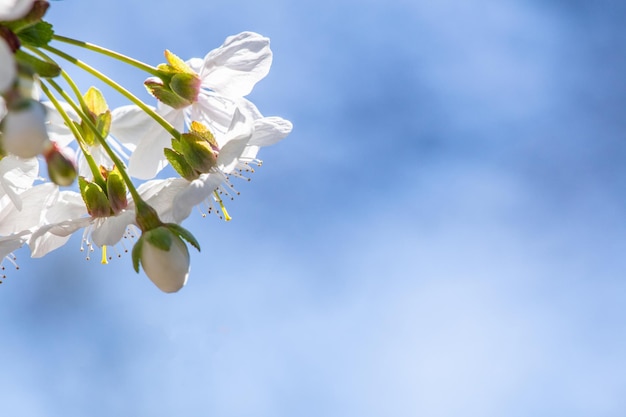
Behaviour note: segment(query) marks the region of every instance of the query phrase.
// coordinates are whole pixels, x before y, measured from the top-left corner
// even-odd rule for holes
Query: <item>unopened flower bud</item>
[[[190,259],[189,252],[186,245],[180,237],[163,225],[154,229],[144,232],[133,251],[133,257],[139,256],[139,259],[134,259],[134,263],[140,261],[146,274],[155,285],[162,291],[168,293],[177,292],[186,284],[190,267]]]
[[[94,182],[90,182],[79,176],[79,186],[82,198],[85,203],[88,213],[93,217],[110,217],[112,211],[107,196],[100,186]]]
[[[47,163],[49,177],[54,183],[60,186],[70,186],[76,178],[77,174],[77,170],[73,161],[74,159],[71,155],[64,153],[68,151],[61,150],[54,144],[50,151],[45,154],[45,158]]]
[[[107,180],[107,193],[110,205],[114,214],[117,214],[126,208],[128,204],[127,195],[127,188],[122,176],[116,166],[114,169],[108,173]]]
[[[35,100],[29,99],[22,102],[9,108],[8,112],[2,121],[1,129],[2,133],[3,147],[5,151],[21,158],[31,158],[44,153],[49,150],[52,145],[48,137],[45,124],[45,110],[43,105]]]

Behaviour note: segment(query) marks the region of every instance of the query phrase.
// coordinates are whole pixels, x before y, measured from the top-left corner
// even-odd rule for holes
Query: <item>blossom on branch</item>
[[[46,0],[0,0],[0,266],[3,259],[15,264],[12,252],[27,244],[32,257],[42,257],[67,243],[73,234],[82,233],[81,249],[90,252],[100,247],[103,263],[107,263],[107,247],[120,247],[127,253],[126,237],[132,244],[132,264],[137,273],[141,268],[156,287],[167,293],[179,291],[188,281],[191,260],[188,245],[201,249],[192,233],[180,225],[190,214],[193,207],[200,205],[230,220],[222,199],[236,194],[232,178],[249,179],[249,174],[262,162],[257,158],[260,148],[274,144],[286,137],[292,130],[292,123],[280,117],[265,117],[247,97],[257,83],[269,73],[273,57],[269,39],[253,32],[244,32],[226,38],[222,45],[199,58],[184,61],[169,51],[165,51],[166,62],[155,67],[99,46],[58,35],[44,17],[50,5]],[[144,86],[157,100],[156,104],[146,104],[130,91],[88,64],[55,47],[56,43],[71,44],[120,61],[148,73]],[[85,71],[126,97],[130,104],[110,110],[102,93],[94,87],[81,91],[67,70],[67,63]],[[163,169],[169,164],[178,176],[164,178]],[[56,81],[62,78],[67,89]]]

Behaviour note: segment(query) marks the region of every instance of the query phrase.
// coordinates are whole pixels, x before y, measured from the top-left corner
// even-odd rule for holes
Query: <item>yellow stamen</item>
[[[225,206],[224,205],[222,200],[217,192],[218,191],[214,191],[214,194],[219,205],[224,215],[224,220],[228,222],[228,221],[232,220],[232,218],[228,213]]]
[[[106,249],[107,249],[106,245],[103,245],[102,248],[102,256],[101,263],[104,264],[108,264],[107,253]]]

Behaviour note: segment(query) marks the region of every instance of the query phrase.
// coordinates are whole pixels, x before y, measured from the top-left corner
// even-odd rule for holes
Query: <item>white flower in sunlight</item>
[[[193,120],[201,123],[208,127],[214,135],[226,134],[231,125],[241,99],[252,91],[254,85],[268,74],[272,61],[272,54],[269,44],[269,39],[253,32],[244,32],[227,38],[222,46],[209,52],[204,59],[194,58],[187,62],[192,69],[197,72],[201,80],[201,86],[196,102],[187,107],[174,109],[159,102],[157,112],[180,131]],[[134,177],[142,179],[152,179],[168,164],[162,149],[170,147],[171,135],[137,106],[126,106],[113,112],[111,132],[123,145],[133,152],[129,161],[129,173]]]
[[[59,188],[54,183],[44,183],[27,189],[19,194],[21,202],[21,207],[16,206],[7,195],[0,197],[0,235],[8,235],[18,233],[27,230],[32,230],[38,226],[47,207],[51,205],[56,197]]]
[[[110,134],[132,153],[129,158],[128,173],[133,177],[146,180],[154,178],[168,163],[163,151],[165,147],[170,147],[172,135],[141,109],[134,105],[118,107],[112,111],[112,118]],[[167,106],[159,106],[155,111],[178,130],[182,131],[184,127],[184,113]]]
[[[48,200],[54,193],[57,187],[54,184],[48,183],[27,189],[19,195],[21,206],[19,210],[7,195],[0,197],[0,234],[3,236],[0,240],[0,265],[3,260],[9,260],[16,268],[15,258],[11,253],[22,246],[29,239],[32,232],[39,224],[41,215]]]
[[[190,59],[187,63],[193,70],[197,72],[201,80],[201,89],[196,102],[186,109],[188,120],[195,120],[208,126],[215,132],[225,133],[230,125],[234,111],[233,106],[237,106],[240,99],[246,96],[252,91],[253,87],[269,73],[273,58],[269,39],[253,32],[243,32],[226,39],[222,46],[209,52],[203,59],[195,58]]]
[[[270,145],[277,142],[289,134],[292,128],[291,123],[281,118],[261,118],[253,120],[237,111],[227,134],[215,137],[219,148],[217,157],[216,166],[207,173],[201,174],[199,178],[192,181],[182,190],[178,194],[174,200],[173,215],[174,221],[178,223],[188,217],[193,207],[206,201],[209,212],[213,211],[213,201],[220,206],[224,218],[229,221],[229,216],[224,207],[221,196],[228,196],[232,199],[231,193],[235,192],[230,181],[231,176],[247,179],[246,173],[254,172],[253,165],[261,166],[261,161],[255,158],[260,147]],[[219,215],[219,209],[214,211]]]
[[[129,226],[134,225],[134,210],[130,209],[108,217],[93,217],[89,215],[82,196],[78,193],[71,191],[57,191],[56,195],[50,200],[42,215],[41,221],[42,225],[35,230],[28,242],[32,257],[41,257],[65,244],[73,233],[84,228],[81,250],[93,251],[93,244],[98,247],[109,246],[114,246],[121,241],[124,236],[133,234],[133,230],[127,230]]]
[[[115,247],[121,242],[123,253],[128,251],[123,242],[125,238],[132,240],[139,233],[135,218],[136,214],[134,203],[129,201],[128,206],[116,214],[104,217],[94,217],[90,216],[82,196],[78,193],[71,191],[60,191],[56,189],[52,196],[48,197],[45,209],[42,210],[40,226],[34,230],[32,235],[28,242],[32,253],[32,257],[41,257],[65,244],[73,233],[83,229],[83,236],[81,246],[81,251],[86,250],[90,253],[97,247],[102,248],[106,246]],[[166,222],[171,218],[172,201],[179,189],[179,185],[170,188],[172,181],[164,180],[156,180],[142,184],[137,191],[144,201],[154,208],[161,219]]]

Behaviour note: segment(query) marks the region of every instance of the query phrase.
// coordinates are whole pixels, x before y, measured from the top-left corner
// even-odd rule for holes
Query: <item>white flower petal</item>
[[[3,190],[9,196],[18,210],[21,210],[21,201],[19,194],[32,186],[33,182],[37,178],[39,169],[39,163],[36,158],[22,159],[9,155],[0,160],[0,194]]]
[[[200,73],[204,65],[204,60],[200,58],[192,58],[188,60],[187,59],[186,63],[192,70],[198,74]]]
[[[91,235],[93,243],[100,247],[104,245],[114,246],[116,244],[122,239],[126,230],[129,225],[134,224],[135,214],[134,210],[127,210],[114,216],[109,217],[96,220],[94,228]]]
[[[144,183],[138,187],[138,192],[144,200],[156,210],[160,218],[164,222],[176,222],[172,213],[174,202],[180,192],[188,187],[189,182],[181,178],[171,178],[163,180],[154,180]]]
[[[203,86],[228,97],[243,97],[251,92],[255,84],[266,76],[270,69],[272,61],[272,54],[269,44],[269,39],[252,32],[244,32],[228,37],[222,46],[210,52],[205,56],[204,63],[200,76],[203,82]]]
[[[134,153],[130,156],[128,170],[131,176],[141,179],[151,179],[168,164],[163,152],[163,148],[171,146],[171,135],[160,125],[136,106],[125,106],[112,111],[112,122],[110,132],[117,140]],[[184,113],[163,105],[163,109],[159,108],[159,113],[178,130],[182,130],[184,123]]]
[[[32,7],[34,0],[0,0],[0,21],[9,21],[16,20],[22,17],[28,13]]]
[[[70,238],[72,233],[90,224],[91,218],[80,218],[43,226],[34,232],[30,238],[28,244],[31,250],[31,257],[36,258],[43,257],[48,253],[64,245]]]
[[[231,127],[229,131],[221,141],[218,138],[218,142],[220,148],[217,160],[217,165],[220,170],[227,174],[231,172],[237,165],[240,157],[247,144],[250,140],[253,133],[251,120],[248,119],[237,109],[233,118]]]
[[[210,92],[202,91],[198,97],[198,101],[191,106],[190,112],[190,119],[201,123],[208,127],[211,132],[217,137],[226,133],[231,125],[234,113],[237,109],[237,105],[235,101],[230,99]]]
[[[42,103],[46,109],[46,124],[49,138],[61,147],[67,147],[75,138],[71,131],[67,126],[63,118],[54,105],[51,102],[47,101]],[[80,118],[78,115],[70,105],[64,102],[60,102],[61,106],[71,120],[76,122],[80,122]]]
[[[254,121],[254,132],[249,143],[250,145],[261,146],[268,146],[277,143],[288,135],[292,130],[293,126],[291,122],[279,117],[263,117],[265,118],[258,119]]]
[[[29,231],[23,231],[20,233],[8,236],[0,237],[0,263],[8,255],[14,251],[20,248],[26,241],[30,233]]]
[[[12,204],[4,205],[0,211],[0,234],[6,235],[16,233],[39,226],[47,211],[48,207],[52,206],[57,201],[58,195],[58,187],[52,183],[46,183],[30,188],[19,195],[22,203],[20,211]]]
[[[172,213],[175,222],[180,223],[190,215],[192,208],[199,204],[209,197],[217,187],[225,179],[222,173],[216,172],[209,174],[203,174],[197,179],[193,181],[184,189],[178,194],[174,201]]]

